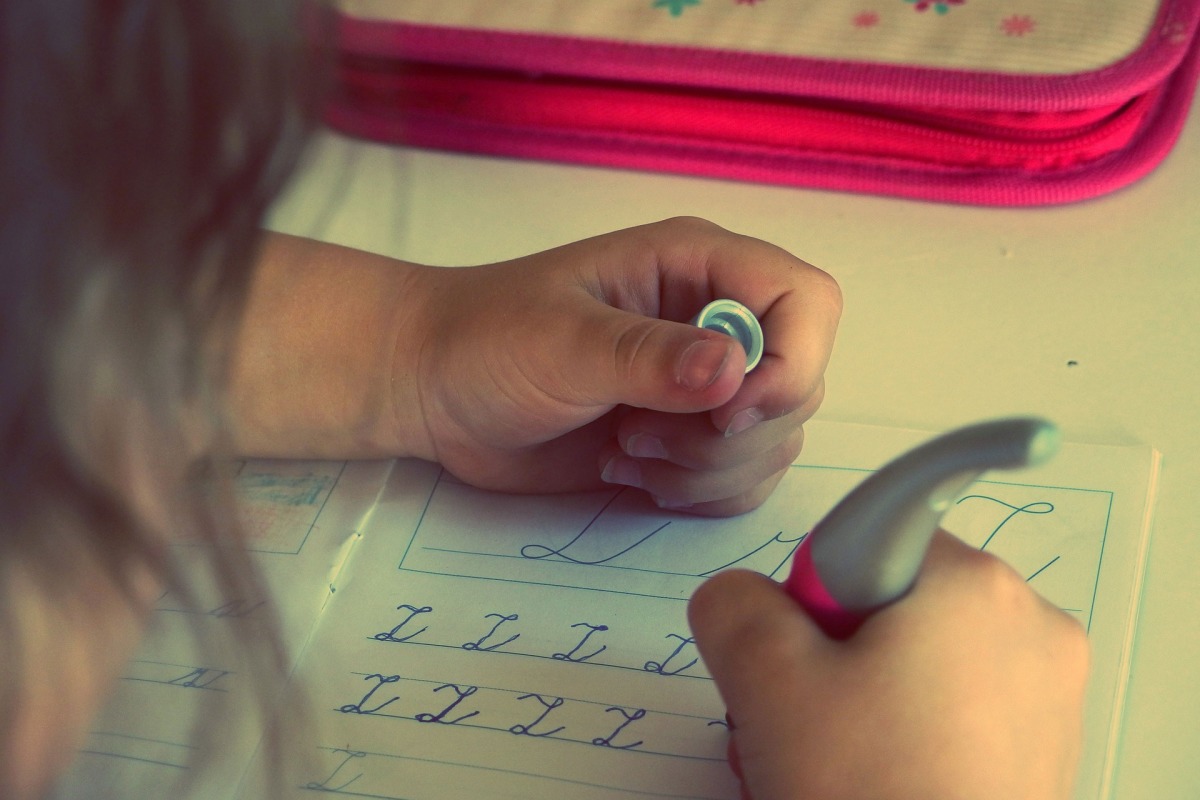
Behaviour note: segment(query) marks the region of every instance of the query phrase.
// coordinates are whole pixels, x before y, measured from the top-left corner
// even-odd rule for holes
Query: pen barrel
[[[870,614],[847,609],[830,594],[813,561],[810,534],[801,544],[795,555],[790,573],[784,583],[785,590],[807,613],[814,622],[832,639],[843,640],[852,636]]]

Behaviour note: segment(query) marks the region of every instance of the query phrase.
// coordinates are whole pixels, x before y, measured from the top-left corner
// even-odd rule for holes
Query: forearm
[[[234,341],[228,406],[234,451],[239,455],[274,457],[387,457],[408,455],[397,438],[391,391],[394,358],[407,303],[413,303],[408,290],[419,267],[382,256],[302,238],[267,233],[252,281],[242,325]]]

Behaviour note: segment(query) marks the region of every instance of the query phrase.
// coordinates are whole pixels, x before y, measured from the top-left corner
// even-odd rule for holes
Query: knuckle
[[[724,229],[709,220],[700,217],[688,215],[682,215],[665,219],[659,224],[671,232],[684,233],[707,234],[724,231]]]
[[[721,509],[721,516],[738,516],[754,510],[760,507],[770,494],[770,490],[756,490],[743,494],[724,503]]]
[[[835,316],[840,316],[844,306],[844,297],[840,285],[832,275],[816,267],[812,267],[813,271],[813,279],[810,291],[819,298]]]
[[[824,400],[826,392],[826,387],[824,376],[822,375],[817,377],[816,381],[808,390],[797,404],[796,413],[800,422],[806,421],[816,414]]]
[[[802,429],[795,429],[782,439],[780,443],[762,456],[760,464],[766,475],[772,477],[784,473],[792,464],[801,451],[803,440]]]
[[[742,515],[758,508],[769,498],[782,477],[782,472],[773,475],[748,490],[733,496],[699,506],[699,512],[707,516],[718,517],[730,517]]]
[[[764,411],[767,419],[772,421],[786,419],[790,420],[797,428],[814,415],[823,402],[826,394],[825,378],[822,372],[789,369],[767,394],[765,394],[757,405]],[[780,373],[775,373],[772,377],[776,377]]]
[[[794,422],[784,440],[785,445],[790,456],[788,462],[789,466],[802,451],[806,440],[806,433],[804,428],[804,424],[808,419],[810,415],[797,415],[792,417]]]
[[[965,568],[964,576],[969,583],[971,594],[990,606],[1018,611],[1030,607],[1037,597],[1020,575],[1005,562],[989,553],[968,547],[961,551],[962,564]]]
[[[1060,612],[1063,623],[1062,628],[1060,649],[1062,653],[1064,666],[1071,674],[1079,678],[1085,678],[1090,669],[1091,655],[1091,647],[1085,628],[1076,620],[1064,612]]]
[[[630,381],[635,377],[639,363],[654,334],[656,327],[655,320],[648,319],[625,325],[612,339],[613,343],[612,363],[614,376],[621,381]]]
[[[762,499],[747,495],[740,495],[735,497],[710,502],[694,508],[692,512],[699,516],[718,518],[735,517],[749,512],[762,505]]]

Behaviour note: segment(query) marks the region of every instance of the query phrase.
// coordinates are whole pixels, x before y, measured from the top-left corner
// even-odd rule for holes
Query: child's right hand
[[[848,642],[828,640],[779,585],[758,574],[731,570],[701,585],[689,604],[689,618],[700,650],[736,725],[729,747],[731,765],[742,780],[743,796],[759,800],[867,800],[872,798],[938,800],[1065,800],[1070,797],[1081,747],[1083,706],[1088,664],[1086,633],[1075,621],[1032,591],[1021,577],[997,559],[965,545],[947,534],[937,535],[916,585],[907,597],[871,617]]]

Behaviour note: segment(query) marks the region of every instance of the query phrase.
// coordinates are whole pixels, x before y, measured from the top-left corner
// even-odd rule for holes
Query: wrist
[[[239,455],[314,458],[369,458],[408,455],[393,423],[391,373],[394,351],[406,334],[397,330],[415,306],[409,288],[418,267],[386,257],[329,244],[274,234],[266,236],[232,354],[228,407],[234,448]]]
[[[428,378],[430,345],[437,337],[437,305],[440,301],[442,279],[451,269],[408,264],[403,264],[403,281],[385,325],[388,341],[388,358],[381,362],[377,375],[381,383],[377,395],[381,399],[375,414],[374,434],[379,444],[395,457],[413,457],[433,461],[437,460],[437,451],[426,421],[428,394],[422,387]]]

